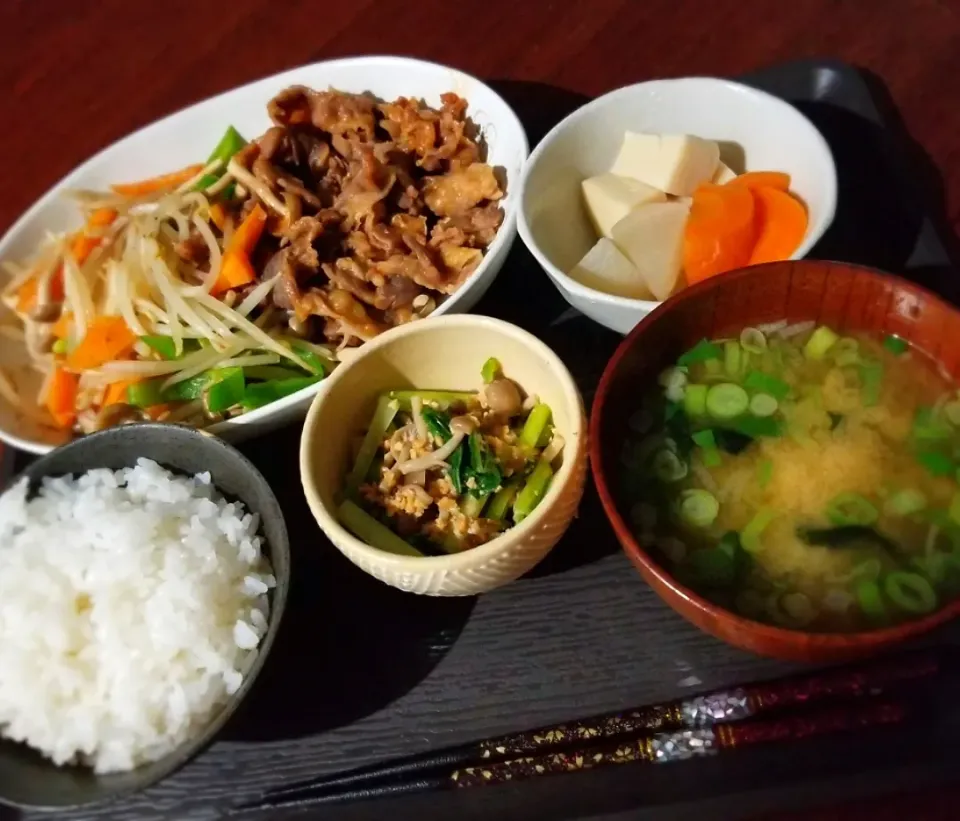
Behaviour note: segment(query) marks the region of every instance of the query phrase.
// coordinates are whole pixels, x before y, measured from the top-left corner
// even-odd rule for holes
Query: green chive
[[[746,375],[743,385],[749,390],[769,394],[779,401],[787,397],[790,391],[790,387],[788,383],[783,380],[756,370],[752,370]]]
[[[722,353],[720,346],[706,339],[701,339],[695,346],[680,356],[676,363],[680,366],[687,366],[720,358]]]

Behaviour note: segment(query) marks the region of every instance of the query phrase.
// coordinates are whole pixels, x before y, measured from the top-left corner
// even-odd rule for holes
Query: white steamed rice
[[[81,763],[99,772],[123,771],[160,758],[200,730],[215,710],[240,687],[269,621],[267,592],[275,583],[257,535],[258,517],[239,503],[227,503],[216,492],[207,473],[191,478],[177,477],[146,458],[133,468],[116,471],[98,469],[80,476],[45,479],[39,493],[28,502],[26,479],[0,496],[0,735],[29,744],[59,764]]]

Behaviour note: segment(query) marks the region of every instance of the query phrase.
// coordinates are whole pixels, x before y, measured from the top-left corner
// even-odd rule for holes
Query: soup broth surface
[[[782,626],[827,632],[850,632],[885,626],[931,613],[960,593],[960,494],[956,477],[960,452],[960,401],[955,387],[930,359],[897,337],[844,336],[830,328],[780,325],[763,329],[745,329],[737,339],[702,340],[661,375],[657,392],[647,397],[630,421],[631,433],[621,456],[632,524],[641,543],[654,549],[679,580],[705,597],[748,618]]]

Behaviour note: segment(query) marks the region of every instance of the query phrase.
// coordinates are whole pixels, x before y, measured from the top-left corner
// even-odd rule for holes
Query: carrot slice
[[[695,190],[684,234],[683,266],[687,282],[692,284],[720,273],[748,265],[756,236],[756,228],[754,220],[754,197],[747,186],[737,186],[706,184]]]
[[[157,192],[162,190],[175,188],[187,182],[200,173],[204,166],[200,164],[195,164],[176,171],[145,180],[129,183],[115,184],[110,187],[114,192],[129,197],[137,197]]]
[[[95,368],[106,362],[119,358],[130,351],[137,339],[121,316],[100,316],[92,322],[84,338],[69,356],[67,360],[68,367],[76,371]]]
[[[249,258],[261,236],[267,221],[267,214],[258,203],[236,229],[223,256],[218,277],[211,290],[212,295],[253,282],[256,278],[256,273]]]
[[[226,210],[220,202],[211,205],[209,209],[211,219],[218,229],[223,230],[226,224],[227,218],[227,214]]]
[[[78,376],[62,368],[56,367],[52,376],[45,404],[58,427],[65,429],[71,427],[76,417],[76,400],[79,380]]]
[[[101,237],[88,235],[92,230],[110,225],[117,216],[117,212],[109,208],[100,208],[92,212],[87,221],[84,229],[73,237],[71,243],[71,252],[78,265],[82,265],[93,250],[103,241]],[[36,303],[38,284],[35,276],[22,283],[17,293],[17,304],[16,309],[18,313],[26,313],[32,310]],[[61,265],[53,274],[50,284],[50,295],[55,302],[62,302],[64,298],[64,290]]]
[[[102,404],[103,408],[114,404],[123,404],[127,402],[127,391],[129,387],[140,380],[135,379],[122,380],[109,384],[105,392]]]
[[[726,185],[745,186],[752,189],[763,187],[772,188],[783,191],[789,191],[791,180],[790,175],[784,172],[772,171],[756,171],[742,174],[727,182]]]
[[[753,190],[757,211],[757,222],[759,229],[758,239],[750,257],[749,265],[789,259],[803,240],[807,230],[808,218],[803,204],[789,193],[769,187],[762,187]]]

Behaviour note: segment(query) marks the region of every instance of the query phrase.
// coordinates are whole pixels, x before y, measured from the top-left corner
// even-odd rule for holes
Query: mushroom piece
[[[489,383],[484,389],[484,397],[489,408],[496,413],[511,417],[516,415],[522,410],[522,400],[519,389],[512,380],[505,378],[499,378]]]
[[[473,417],[466,415],[460,415],[452,418],[449,425],[451,433],[455,434],[459,433],[467,436],[474,432],[477,428],[477,424]]]

